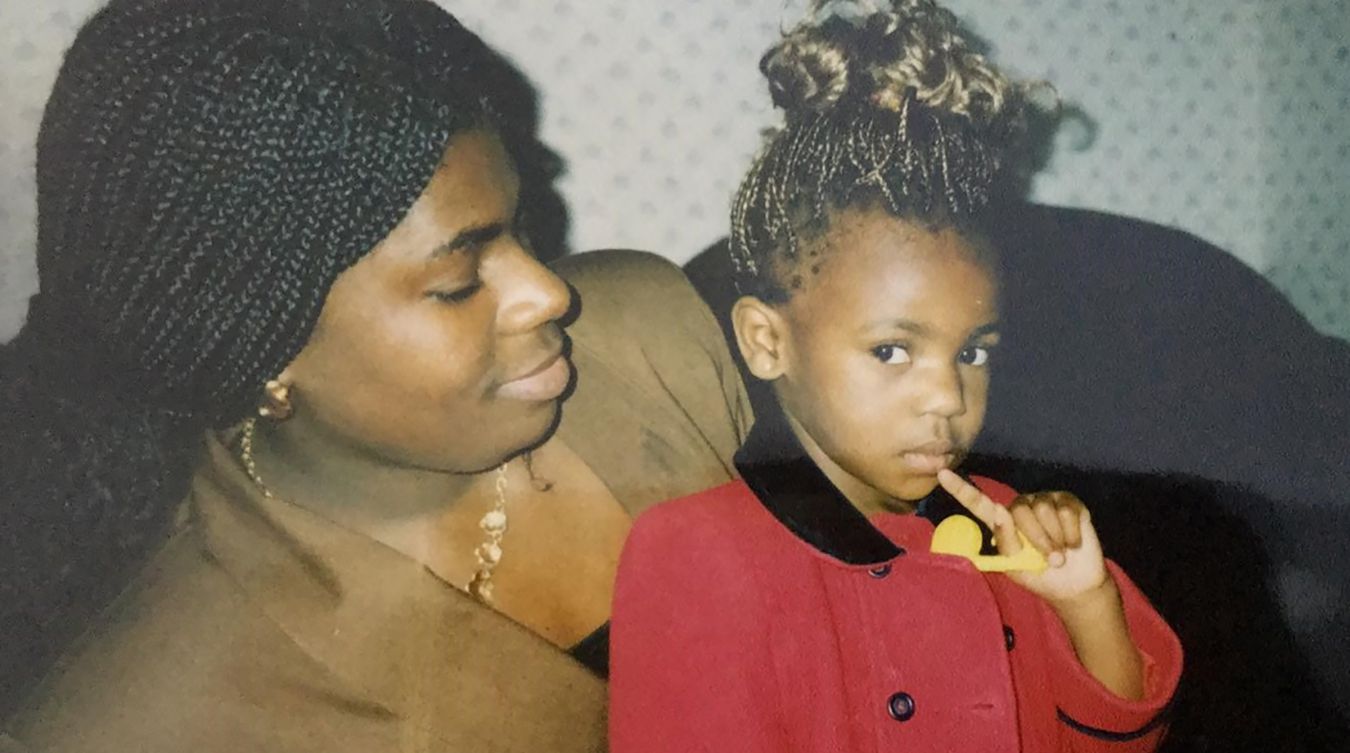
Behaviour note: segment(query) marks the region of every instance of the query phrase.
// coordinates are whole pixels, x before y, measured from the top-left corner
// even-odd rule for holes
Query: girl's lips
[[[916,473],[935,476],[939,471],[951,467],[955,460],[956,456],[954,452],[938,453],[910,451],[901,454],[901,460],[906,467]]]
[[[498,395],[505,398],[529,401],[548,401],[560,397],[567,387],[571,378],[571,368],[567,358],[560,352],[554,359],[530,374],[502,384],[498,391]]]

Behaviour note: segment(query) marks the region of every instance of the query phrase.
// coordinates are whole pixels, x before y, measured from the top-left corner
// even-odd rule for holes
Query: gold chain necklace
[[[506,466],[504,462],[496,471],[494,506],[480,519],[479,526],[484,532],[486,538],[475,550],[477,569],[473,577],[465,586],[459,587],[481,602],[490,606],[493,602],[493,584],[491,580],[493,572],[500,562],[503,552],[501,544],[508,527],[506,504],[507,481]],[[258,473],[253,451],[257,420],[251,417],[244,422],[239,441],[240,460],[247,475],[267,499],[272,500],[277,498]]]

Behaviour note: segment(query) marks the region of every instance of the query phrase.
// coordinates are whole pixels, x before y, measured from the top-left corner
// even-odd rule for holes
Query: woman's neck
[[[252,449],[259,478],[273,495],[310,510],[343,525],[378,538],[381,530],[409,528],[419,521],[440,519],[463,499],[491,486],[491,469],[476,473],[453,473],[399,465],[365,448],[340,440],[295,420],[279,424],[258,422]]]

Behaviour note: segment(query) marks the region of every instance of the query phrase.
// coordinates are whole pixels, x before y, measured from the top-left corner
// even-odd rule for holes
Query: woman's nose
[[[508,259],[501,269],[503,277],[499,283],[500,297],[502,303],[500,318],[502,328],[509,332],[527,331],[562,318],[569,310],[571,303],[571,292],[566,283],[521,246],[517,245],[508,255]]]

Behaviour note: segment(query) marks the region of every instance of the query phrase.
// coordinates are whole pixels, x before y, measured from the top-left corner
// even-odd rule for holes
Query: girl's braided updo
[[[65,59],[42,119],[37,155],[39,292],[21,334],[0,352],[0,635],[0,700],[74,629],[72,617],[102,604],[162,532],[170,509],[183,498],[204,430],[236,424],[255,408],[265,382],[279,374],[307,342],[332,282],[387,235],[422,192],[455,132],[493,124],[478,71],[489,52],[477,37],[428,0],[113,0],[84,25]]]
[[[878,204],[899,218],[965,227],[993,200],[1008,159],[1024,128],[1027,86],[1011,82],[976,52],[954,15],[931,0],[815,0],[809,18],[791,30],[760,59],[775,105],[785,110],[785,126],[771,133],[736,195],[732,213],[731,252],[740,292],[778,303],[804,284],[806,272],[817,264],[803,264],[801,243],[826,229],[831,211]]]

